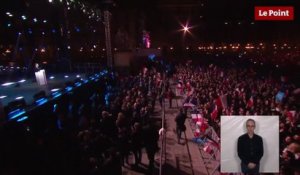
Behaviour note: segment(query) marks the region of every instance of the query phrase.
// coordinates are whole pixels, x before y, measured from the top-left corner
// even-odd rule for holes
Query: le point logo
[[[255,15],[254,14],[255,20],[267,21],[272,20],[272,21],[277,20],[282,20],[289,21],[294,20],[294,7],[290,6],[257,6],[254,11]]]

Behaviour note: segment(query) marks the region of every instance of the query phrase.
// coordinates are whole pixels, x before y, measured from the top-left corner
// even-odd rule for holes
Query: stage
[[[83,74],[67,73],[65,74],[56,74],[48,75],[47,78],[47,85],[43,85],[41,86],[37,83],[35,78],[23,79],[20,78],[18,81],[12,82],[5,82],[0,85],[0,101],[1,101],[3,106],[4,106],[8,105],[10,101],[11,102],[18,99],[24,98],[25,101],[28,106],[34,102],[33,96],[37,93],[41,91],[45,91],[47,97],[51,92],[51,90],[55,91],[57,89],[64,88],[66,82],[73,81],[76,79],[81,78],[85,79],[87,75]]]

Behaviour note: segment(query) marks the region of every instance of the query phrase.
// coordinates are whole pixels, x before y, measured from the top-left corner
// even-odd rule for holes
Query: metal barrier
[[[162,167],[164,163],[163,160],[165,149],[165,140],[166,136],[165,135],[164,123],[165,117],[164,107],[163,107],[162,116],[162,126],[160,131],[161,139],[161,143],[160,148],[161,146],[160,157],[160,162],[159,175],[162,175]],[[164,104],[162,105],[164,106]]]
[[[216,160],[220,158],[220,139],[216,132],[215,132],[214,128],[206,123],[209,127],[204,130],[206,131],[199,131],[201,130],[197,124],[199,121],[202,125],[203,124],[205,123],[205,119],[203,118],[201,114],[199,114],[199,118],[197,113],[195,117],[191,116],[192,119],[190,124],[192,124],[191,127],[195,135],[195,139],[194,137],[193,140],[194,142],[199,144],[200,149],[210,154],[208,155],[210,156],[208,160],[204,161],[205,166],[213,161],[217,162],[216,166],[214,166],[211,175],[213,174],[219,169],[220,165],[220,160]],[[183,106],[190,110],[188,111],[195,111],[196,107],[197,106],[189,103],[187,104],[183,104]],[[178,90],[182,90],[179,87]],[[193,93],[193,89],[192,92],[190,93]],[[200,121],[198,120],[201,119]]]
[[[201,124],[205,122],[204,121],[203,117],[199,114],[193,114],[196,116],[201,116],[201,117],[194,118],[196,117],[192,116],[191,124],[196,125],[191,127],[194,128],[194,132],[195,138],[194,137],[193,141],[199,144],[200,149],[209,154],[209,158],[206,160],[203,158],[205,166],[206,166],[212,162],[213,161],[217,162],[215,166],[214,166],[211,174],[213,174],[219,169],[220,165],[220,160],[218,160],[220,157],[220,141],[219,137],[212,126],[207,126],[209,127],[204,130],[206,131],[200,131],[199,127],[197,123]],[[202,122],[199,122],[199,118],[200,120]]]
[[[212,146],[212,150],[210,156],[212,157],[204,164],[207,164],[214,160],[214,161],[218,162],[217,163],[213,169],[212,173],[211,173],[212,175],[219,169],[220,165],[220,160],[216,160],[219,158],[220,158],[220,140],[214,129],[211,126],[211,135],[209,136],[214,143],[210,144],[215,146]]]
[[[162,107],[162,115],[161,128],[159,134],[160,132],[161,140],[161,146],[160,144],[161,148],[160,155],[160,160],[159,175],[162,175],[163,164],[165,164],[166,158],[166,139],[165,128],[164,130],[165,126],[165,98],[163,98]],[[163,88],[162,93],[166,92],[165,91],[165,87],[166,83],[165,74],[163,74]]]

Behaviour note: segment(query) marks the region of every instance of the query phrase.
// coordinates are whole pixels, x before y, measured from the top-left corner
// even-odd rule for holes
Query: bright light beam
[[[189,27],[185,26],[184,26],[183,30],[185,31],[183,32],[188,32],[189,31]]]

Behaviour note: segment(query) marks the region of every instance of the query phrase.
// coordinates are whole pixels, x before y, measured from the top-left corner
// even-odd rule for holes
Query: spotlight
[[[24,20],[26,20],[28,18],[24,15],[23,15],[20,17]]]
[[[14,110],[13,110],[8,113],[8,116],[9,120],[15,119],[21,116],[27,112],[23,109],[19,108]]]
[[[13,16],[10,12],[6,12],[6,15],[10,16],[8,17],[13,17]]]
[[[54,89],[51,89],[51,92],[55,92],[61,90],[57,88]]]
[[[1,85],[4,86],[9,86],[15,83],[13,82],[8,82]]]
[[[190,29],[186,26],[184,26],[183,30],[186,32]]]
[[[28,119],[28,116],[24,116],[20,118],[16,121],[18,122],[22,122]]]
[[[19,100],[20,100],[24,98],[23,96],[19,96],[14,99]]]

